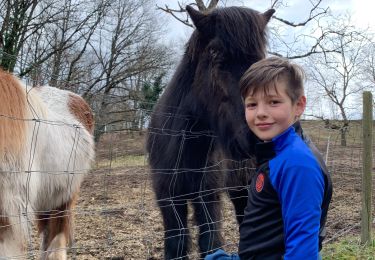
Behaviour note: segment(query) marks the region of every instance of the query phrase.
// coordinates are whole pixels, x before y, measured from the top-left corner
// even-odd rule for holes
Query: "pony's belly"
[[[37,174],[35,182],[38,187],[36,190],[39,193],[34,196],[34,200],[33,204],[36,210],[47,211],[55,209],[60,207],[71,200],[78,191],[81,184],[84,178],[85,174],[81,174],[69,173],[44,172]]]
[[[94,158],[94,152],[92,140],[84,131],[77,137],[71,126],[58,126],[48,125],[48,127],[43,128],[39,131],[46,131],[42,136],[51,138],[44,140],[39,137],[39,141],[45,144],[45,146],[36,146],[36,152],[35,161],[40,162],[39,167],[34,167],[34,180],[35,184],[38,188],[34,191],[38,194],[33,202],[37,210],[48,210],[55,209],[61,206],[71,200],[74,194],[78,192],[81,183],[91,167],[91,163]]]

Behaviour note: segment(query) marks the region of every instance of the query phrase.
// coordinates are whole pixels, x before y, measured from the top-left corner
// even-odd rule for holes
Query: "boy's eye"
[[[276,105],[280,103],[280,101],[278,100],[271,100],[270,103],[272,105]]]
[[[248,102],[250,103],[246,103],[246,108],[252,109],[250,108],[255,108],[257,104],[253,102]]]

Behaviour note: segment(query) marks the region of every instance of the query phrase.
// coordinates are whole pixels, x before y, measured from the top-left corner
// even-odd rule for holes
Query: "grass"
[[[375,240],[372,241],[371,245],[361,245],[359,238],[355,237],[348,237],[336,243],[328,244],[324,245],[322,252],[323,259],[332,259],[337,260],[335,259],[344,260],[358,260],[356,259],[365,260],[375,260]]]
[[[123,155],[125,156],[121,156],[113,158],[112,159],[112,160],[107,159],[103,159],[99,161],[97,161],[95,169],[96,168],[100,168],[109,167],[114,168],[127,166],[126,167],[142,166],[146,165],[145,156],[143,155]]]
[[[315,143],[319,143],[320,141],[325,142],[329,139],[332,144],[340,145],[341,139],[341,135],[339,130],[328,129],[324,127],[324,123],[321,121],[302,120],[302,126],[304,130],[308,135]],[[362,141],[362,126],[361,121],[350,121],[346,138],[347,142],[347,146],[357,145],[361,145]],[[331,121],[335,124],[340,125],[343,124],[339,121]]]

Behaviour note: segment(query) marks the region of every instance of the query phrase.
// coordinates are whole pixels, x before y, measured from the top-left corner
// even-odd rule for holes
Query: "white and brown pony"
[[[0,259],[26,256],[27,241],[30,237],[30,221],[36,222],[41,239],[41,259],[67,259],[67,253],[66,248],[71,241],[72,231],[72,211],[78,196],[79,188],[84,176],[89,170],[94,157],[93,124],[93,116],[90,108],[80,96],[68,91],[46,86],[30,88],[25,85],[14,76],[0,69]]]

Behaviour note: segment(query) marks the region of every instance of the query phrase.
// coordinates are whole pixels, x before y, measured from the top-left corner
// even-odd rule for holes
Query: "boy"
[[[303,72],[301,68],[285,59],[277,57],[271,57],[260,61],[254,64],[245,72],[240,81],[240,87],[245,106],[246,121],[251,131],[260,139],[256,147],[257,170],[248,188],[248,201],[243,221],[240,226],[239,257],[235,255],[230,256],[220,249],[205,259],[311,259],[315,260],[320,258],[319,254],[325,234],[325,225],[328,207],[331,199],[332,191],[331,181],[321,156],[315,147],[303,134],[298,120],[304,111],[306,104],[303,86]]]

